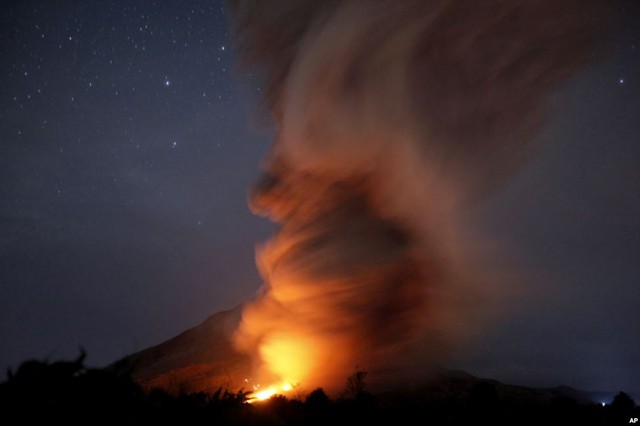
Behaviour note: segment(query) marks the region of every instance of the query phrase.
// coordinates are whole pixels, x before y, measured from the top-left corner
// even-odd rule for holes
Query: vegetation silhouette
[[[6,381],[0,384],[0,424],[122,425],[173,424],[204,425],[310,425],[343,424],[412,424],[416,422],[440,425],[462,425],[471,422],[498,425],[578,424],[583,425],[604,425],[627,424],[640,417],[640,409],[628,394],[621,391],[609,405],[587,404],[563,395],[544,401],[505,395],[497,382],[487,380],[476,383],[465,396],[453,395],[437,399],[422,399],[409,396],[374,395],[368,392],[365,380],[367,373],[359,369],[346,380],[345,393],[334,401],[322,388],[315,389],[303,398],[277,395],[265,401],[250,403],[250,392],[245,390],[233,391],[221,388],[211,393],[184,393],[173,395],[159,389],[146,391],[131,379],[129,374],[116,372],[112,369],[87,368],[85,364],[86,354],[82,349],[75,360],[53,362],[32,360],[22,363],[17,370],[8,372]]]

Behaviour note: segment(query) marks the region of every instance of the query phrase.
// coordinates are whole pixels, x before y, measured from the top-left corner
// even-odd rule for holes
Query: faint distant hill
[[[119,372],[131,373],[134,380],[148,390],[159,388],[174,394],[204,391],[210,393],[221,387],[236,391],[241,388],[251,367],[249,358],[235,350],[232,343],[232,335],[241,319],[242,305],[230,310],[213,314],[199,325],[190,329],[167,341],[128,356],[108,367]],[[381,402],[390,406],[412,402],[417,404],[439,403],[443,401],[467,401],[481,383],[494,389],[501,400],[515,401],[524,404],[544,404],[563,399],[569,399],[581,404],[609,402],[614,398],[612,393],[585,392],[564,386],[545,389],[540,389],[504,384],[494,380],[479,378],[465,372],[453,370],[442,370],[433,380],[421,386],[384,392],[376,395]]]
[[[433,380],[421,386],[417,386],[411,389],[400,389],[387,392],[378,395],[378,399],[391,406],[396,405],[405,405],[409,403],[421,404],[430,403],[437,404],[447,401],[467,401],[472,398],[481,386],[485,386],[495,391],[495,400],[509,401],[526,405],[546,404],[563,399],[572,400],[579,404],[591,404],[597,402],[586,392],[565,386],[561,386],[550,388],[534,388],[505,384],[495,380],[480,378],[465,372],[456,370],[442,370]]]

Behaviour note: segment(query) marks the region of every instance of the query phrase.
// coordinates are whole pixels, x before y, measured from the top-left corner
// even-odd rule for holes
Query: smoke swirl
[[[276,137],[250,201],[253,210],[280,224],[279,232],[258,251],[258,265],[265,282],[258,298],[246,306],[236,336],[238,348],[253,355],[260,380],[284,380],[336,390],[357,364],[367,369],[375,382],[385,384],[426,374],[498,310],[501,296],[511,284],[505,271],[495,267],[486,239],[474,235],[467,225],[475,204],[500,188],[530,155],[529,147],[543,121],[550,94],[587,64],[598,30],[594,2],[574,0],[487,0],[482,2],[445,0],[328,0],[238,0],[230,3],[243,62],[260,65],[266,81],[265,101],[277,126]]]

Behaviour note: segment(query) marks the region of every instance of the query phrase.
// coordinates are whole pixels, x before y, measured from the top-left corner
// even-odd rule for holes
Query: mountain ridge
[[[212,393],[221,388],[235,391],[246,388],[247,372],[251,370],[251,359],[235,349],[232,341],[233,333],[241,319],[243,304],[232,309],[221,311],[211,315],[201,323],[161,343],[134,353],[119,360],[106,368],[117,372],[131,374],[132,378],[147,391],[158,388],[172,394],[201,392]],[[481,383],[487,384],[495,389],[499,397],[545,404],[559,398],[570,399],[582,404],[610,402],[616,392],[590,391],[579,390],[568,386],[559,386],[547,388],[537,388],[503,383],[497,380],[478,377],[462,370],[442,369],[430,381],[376,393],[379,397],[392,403],[400,398],[431,402],[449,399],[468,399],[476,387]],[[627,392],[637,399],[637,394]]]

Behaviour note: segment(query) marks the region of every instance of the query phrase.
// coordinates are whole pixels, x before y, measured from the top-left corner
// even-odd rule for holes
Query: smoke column
[[[280,224],[278,233],[258,250],[257,263],[265,281],[259,297],[245,307],[235,338],[238,348],[254,356],[256,380],[301,382],[306,388],[340,389],[357,365],[369,372],[374,384],[390,385],[426,374],[500,310],[501,298],[516,283],[511,275],[497,266],[487,240],[474,235],[466,226],[476,204],[501,187],[530,155],[530,145],[542,122],[551,93],[587,64],[597,32],[593,2],[574,0],[367,0],[242,0],[230,2],[242,62],[259,66],[266,78],[265,102],[276,124],[276,137],[250,200],[252,210]]]

